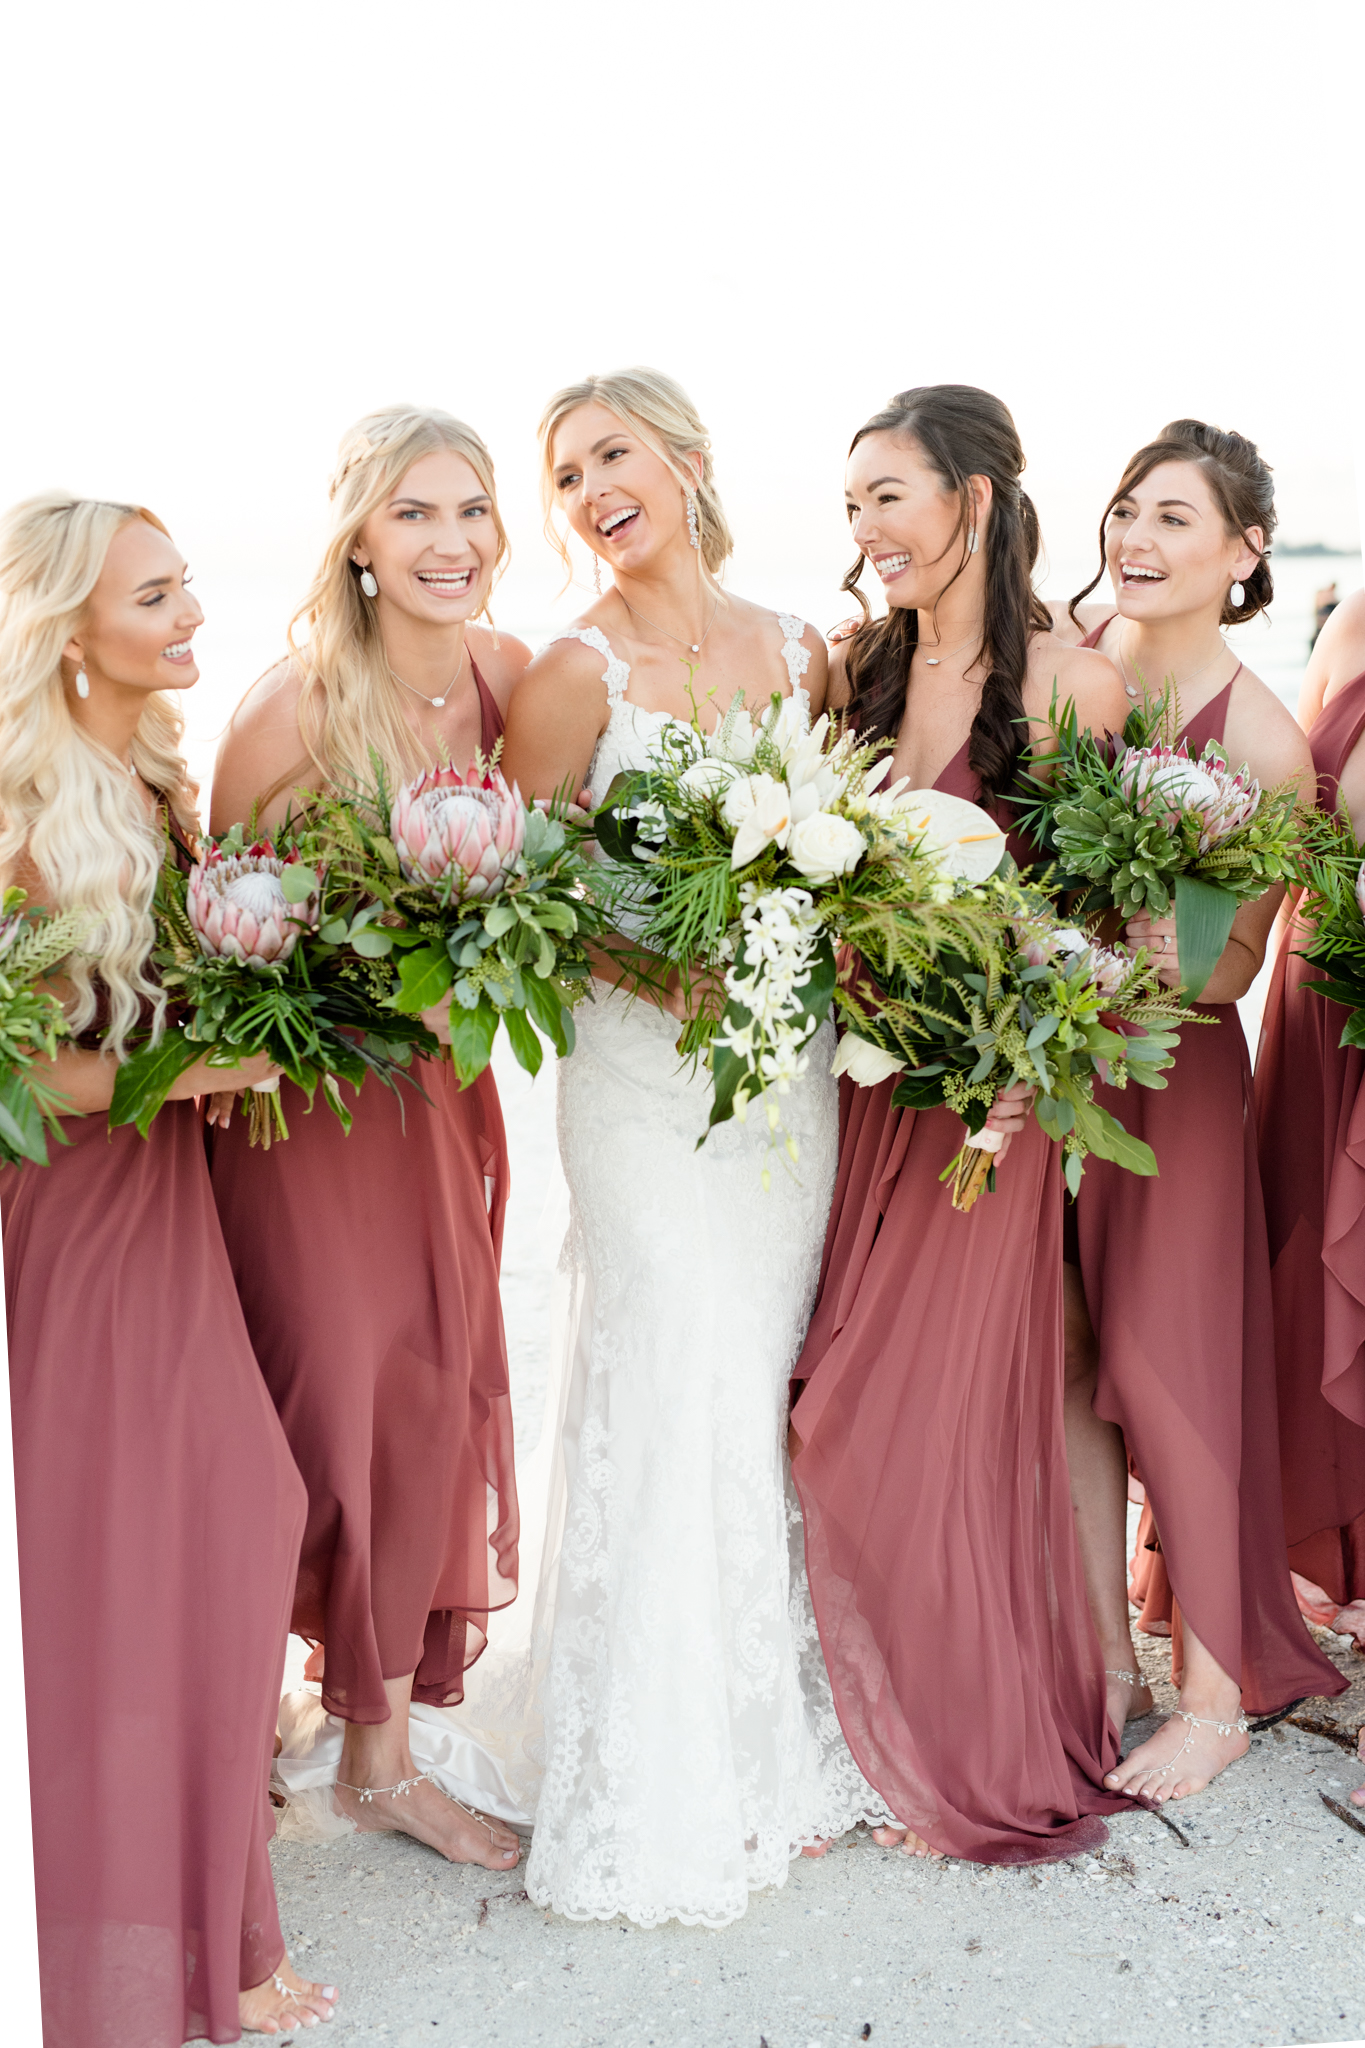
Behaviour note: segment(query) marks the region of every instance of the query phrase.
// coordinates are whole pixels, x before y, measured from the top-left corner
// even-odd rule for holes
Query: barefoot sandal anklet
[[[392,1800],[401,1795],[407,1798],[414,1787],[424,1782],[430,1783],[445,1798],[479,1826],[493,1836],[492,1824],[480,1814],[446,1791],[429,1773],[424,1772],[389,1787],[358,1787],[339,1780],[335,1781],[338,1788],[348,1790],[356,1794],[361,1804],[373,1803],[376,1797],[386,1795]]]
[[[1202,1726],[1211,1727],[1221,1737],[1227,1737],[1235,1733],[1250,1734],[1250,1723],[1243,1713],[1233,1724],[1198,1716],[1177,1708],[1171,1718],[1179,1718],[1189,1724],[1192,1730]],[[1159,1777],[1172,1773],[1181,1757],[1192,1748],[1195,1738],[1192,1733],[1185,1740],[1168,1764],[1152,1775]]]
[[[1135,1691],[1146,1685],[1145,1679],[1140,1672],[1105,1668],[1105,1676],[1121,1681]]]

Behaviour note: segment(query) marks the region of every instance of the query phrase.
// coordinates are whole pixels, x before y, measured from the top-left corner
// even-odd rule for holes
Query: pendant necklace
[[[959,653],[968,645],[972,644],[972,638],[952,649],[947,650],[947,655],[930,656],[926,652],[923,656],[926,666],[936,666],[941,665],[942,661]],[[915,647],[918,652],[924,644],[916,641]],[[973,636],[973,639],[979,640],[979,636]]]
[[[717,595],[710,619],[698,642],[694,643],[687,642],[638,612],[629,602],[618,588],[618,592],[631,615],[645,623],[650,624],[653,628],[679,645],[687,647],[692,654],[699,656],[717,615],[719,604],[719,595]]]
[[[1118,647],[1121,668],[1123,673],[1125,694],[1132,700],[1136,700],[1141,693],[1136,685],[1128,682],[1129,668],[1124,641],[1124,635],[1120,633]],[[1224,654],[1231,652],[1220,634],[1219,639],[1219,649],[1198,669],[1186,678],[1186,688],[1196,680]],[[1176,683],[1177,694],[1180,686]]]
[[[458,681],[463,668],[466,649],[462,649],[461,660],[454,677],[439,697],[428,697],[414,686],[408,683],[390,667],[389,671],[392,677],[433,709],[440,709],[445,707],[450,692]]]

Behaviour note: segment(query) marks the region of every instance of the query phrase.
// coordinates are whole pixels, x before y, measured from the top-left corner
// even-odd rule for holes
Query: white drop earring
[[[367,567],[362,569],[359,579],[361,589],[367,597],[373,598],[377,596],[379,587],[375,578],[370,569]]]
[[[967,545],[967,551],[970,556],[978,552],[979,542],[977,531],[974,527],[970,530]]]
[[[1239,580],[1232,582],[1229,593],[1229,603],[1235,609],[1240,607],[1244,601],[1245,591],[1243,583]]]
[[[686,498],[687,520],[690,544],[695,549],[700,550],[699,525],[696,507],[695,494],[688,492]]]
[[[90,693],[88,679],[83,665],[78,671],[75,677],[75,687],[78,697],[87,699]]]

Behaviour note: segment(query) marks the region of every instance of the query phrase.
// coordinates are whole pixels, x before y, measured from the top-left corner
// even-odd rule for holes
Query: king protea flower
[[[524,841],[526,815],[518,791],[495,769],[479,775],[472,768],[465,777],[452,768],[440,768],[415,779],[400,789],[391,813],[390,830],[404,875],[410,882],[438,884],[450,877],[456,898],[483,898],[499,893],[514,869]]]
[[[1119,765],[1119,775],[1126,794],[1143,811],[1194,812],[1200,821],[1200,852],[1207,852],[1213,845],[1253,817],[1260,802],[1262,788],[1245,767],[1234,774],[1217,758],[1209,756],[1198,762],[1191,760],[1184,742],[1174,748],[1161,744],[1148,748],[1128,748]]]
[[[300,903],[287,900],[281,880],[285,867],[298,859],[295,853],[282,860],[269,840],[259,841],[244,853],[225,855],[215,847],[190,871],[187,909],[202,951],[209,957],[231,957],[257,971],[288,960],[302,931],[315,925],[320,901],[315,891]]]
[[[1355,889],[1357,904],[1365,918],[1365,863],[1363,863],[1357,874]]]

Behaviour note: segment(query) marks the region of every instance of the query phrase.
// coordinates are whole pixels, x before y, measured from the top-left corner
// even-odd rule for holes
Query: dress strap
[[[615,655],[604,633],[596,626],[568,628],[552,636],[540,652],[559,641],[567,639],[576,639],[603,656],[606,663],[604,678],[607,690],[609,704],[612,708],[623,699],[630,677],[630,665]]]
[[[806,624],[801,618],[787,614],[778,614],[778,623],[783,636],[782,657],[787,667],[792,693],[809,700],[802,680],[809,665],[810,653],[801,643]]]
[[[1119,614],[1116,612],[1111,614],[1083,638],[1080,644],[1083,648],[1093,649],[1097,647],[1098,642],[1108,627]]]

